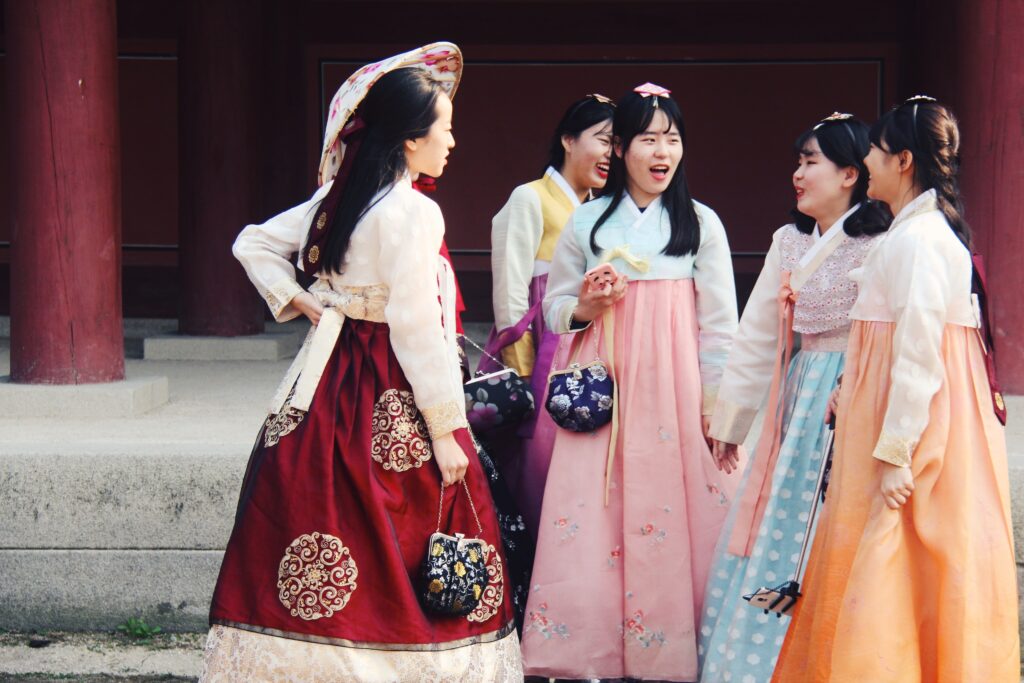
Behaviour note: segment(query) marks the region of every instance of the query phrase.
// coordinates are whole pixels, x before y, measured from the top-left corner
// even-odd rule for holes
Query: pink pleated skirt
[[[604,501],[610,426],[586,435],[557,430],[544,498],[536,557],[523,638],[524,665],[527,674],[568,678],[638,678],[689,682],[697,677],[697,630],[705,586],[716,543],[740,476],[717,471],[701,432],[701,384],[698,360],[698,333],[693,282],[688,280],[635,281],[615,310],[614,374],[619,388],[618,406],[620,425],[607,506]],[[586,330],[580,361],[588,361],[596,354],[607,360],[599,323]]]

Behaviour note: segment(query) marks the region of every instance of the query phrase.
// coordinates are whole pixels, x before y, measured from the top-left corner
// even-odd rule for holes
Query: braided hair
[[[963,206],[959,188],[959,162],[960,134],[957,122],[952,112],[933,98],[925,96],[914,96],[884,115],[871,127],[870,138],[872,143],[891,154],[910,150],[915,164],[915,179],[922,188],[936,190],[937,204],[957,238],[970,250],[972,245],[971,230],[963,216]]]

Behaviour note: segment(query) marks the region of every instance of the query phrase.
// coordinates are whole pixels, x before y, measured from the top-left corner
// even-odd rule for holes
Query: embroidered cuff
[[[460,428],[466,428],[468,424],[459,403],[454,400],[427,408],[421,408],[420,411],[427,425],[428,430],[432,439],[436,439]]]
[[[702,416],[711,416],[714,411],[716,403],[718,390],[718,385],[710,385],[704,384],[702,387]]]
[[[912,453],[917,444],[916,440],[895,435],[883,431],[873,451],[873,457],[893,465],[904,467],[910,466]]]
[[[720,398],[715,403],[709,435],[713,438],[720,441],[733,444],[742,444],[746,439],[758,412],[757,409],[739,405]]]
[[[535,354],[532,333],[528,330],[519,340],[501,350],[502,361],[508,366],[514,369],[522,377],[527,377],[532,375],[535,362]]]
[[[284,278],[273,285],[263,293],[264,298],[276,320],[281,323],[294,318],[300,313],[293,307],[289,310],[289,304],[293,298],[305,290],[294,280],[289,278]]]

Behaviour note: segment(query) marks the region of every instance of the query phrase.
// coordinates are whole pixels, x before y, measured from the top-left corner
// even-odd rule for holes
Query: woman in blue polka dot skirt
[[[891,219],[887,210],[866,200],[868,173],[862,161],[869,149],[868,126],[850,116],[834,113],[797,139],[798,166],[792,178],[796,196],[795,222],[776,231],[762,271],[745,309],[720,389],[710,430],[719,467],[730,468],[764,399],[769,394],[764,428],[754,457],[748,467],[719,542],[714,565],[710,573],[700,631],[701,682],[763,683],[770,680],[790,617],[779,618],[750,606],[742,597],[764,586],[773,587],[793,578],[814,495],[826,436],[825,414],[829,397],[842,371],[850,322],[847,315],[858,294],[847,273],[860,265],[878,235],[886,230]],[[793,353],[795,335],[799,335],[799,351]]]

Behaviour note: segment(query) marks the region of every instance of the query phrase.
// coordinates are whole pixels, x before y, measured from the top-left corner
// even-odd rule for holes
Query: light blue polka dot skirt
[[[770,680],[790,619],[753,608],[741,597],[763,586],[773,587],[793,578],[816,486],[827,430],[823,421],[829,396],[844,365],[845,354],[840,352],[801,352],[791,362],[784,399],[783,438],[772,478],[771,495],[750,557],[739,557],[726,552],[738,506],[734,504],[719,541],[707,587],[698,648],[702,683],[766,683]],[[746,475],[734,501],[740,500],[747,481]]]

